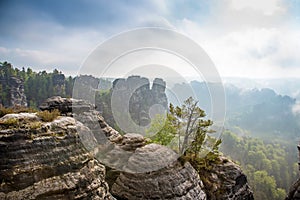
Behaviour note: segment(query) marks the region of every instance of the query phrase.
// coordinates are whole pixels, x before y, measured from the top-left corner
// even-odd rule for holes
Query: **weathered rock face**
[[[15,106],[13,105],[27,106],[27,102],[26,97],[24,91],[24,86],[23,81],[15,77],[11,77],[11,105]]]
[[[127,171],[133,171],[133,173],[121,172],[121,173],[112,187],[112,194],[121,199],[127,199],[131,200],[140,199],[188,199],[192,200],[195,199],[199,200],[206,199],[206,195],[202,189],[204,187],[200,179],[198,174],[192,166],[188,163],[183,164],[176,159],[172,158],[172,157],[176,156],[174,152],[169,151],[163,146],[154,144],[150,144],[141,148],[137,148],[135,153],[129,158]],[[144,169],[148,170],[152,169],[154,171],[143,173],[134,173]],[[164,166],[167,162],[168,166]]]
[[[212,165],[210,170],[203,170],[203,173],[201,173],[201,178],[203,181],[205,191],[208,196],[208,199],[215,200],[221,199],[236,200],[252,200],[254,199],[252,190],[250,188],[249,184],[248,184],[246,175],[242,171],[238,165],[229,160],[225,157],[220,156],[219,162],[212,164]]]
[[[80,113],[84,112],[88,112],[92,110],[96,107],[82,100],[79,100],[71,98],[63,98],[59,96],[54,96],[50,98],[49,98],[42,103],[39,107],[42,110],[48,110],[50,111],[55,109],[59,110],[61,114],[65,115],[69,115],[71,116],[73,112],[80,112]]]
[[[2,182],[0,188],[0,199],[113,199],[108,191],[108,186],[105,181],[105,167],[92,157],[90,155],[83,146],[79,137],[77,130],[78,128],[87,129],[84,125],[70,117],[60,117],[52,122],[41,122],[35,114],[9,114],[0,119],[1,124],[0,137],[0,152],[1,156],[0,165],[0,175]]]
[[[54,73],[52,77],[53,87],[53,94],[55,95],[59,95],[64,93],[65,89],[65,78],[64,74],[58,73]]]
[[[212,166],[211,170],[198,174],[188,162],[179,161],[177,154],[166,147],[155,144],[147,144],[147,140],[143,136],[133,133],[128,133],[122,136],[107,124],[92,105],[80,100],[52,97],[40,107],[44,110],[58,109],[64,115],[51,122],[44,123],[33,113],[8,114],[0,119],[0,176],[2,180],[0,187],[0,199],[113,199],[109,192],[108,183],[111,187],[111,193],[119,199],[229,199],[253,199],[252,193],[248,186],[246,177],[237,165],[221,157],[220,162]],[[105,174],[105,167],[109,169],[107,177]],[[75,106],[77,112],[73,113]]]
[[[286,198],[286,200],[300,200],[300,178],[298,178],[298,180],[292,185],[288,194]],[[296,147],[298,147],[299,157],[299,161],[298,166],[299,164],[299,171],[300,169],[300,144]]]
[[[83,99],[88,101],[89,102],[93,102],[94,104],[95,98],[95,93],[99,86],[100,80],[92,76],[86,75],[81,75],[77,77],[76,77],[73,88],[73,91],[72,96],[77,99]]]
[[[26,97],[24,90],[24,84],[22,80],[12,76],[8,78],[10,79],[4,80],[0,80],[0,84],[3,85],[9,86],[9,92],[8,99],[5,101],[0,100],[4,103],[4,106],[8,106],[6,107],[13,106],[27,106],[27,102]]]
[[[112,110],[111,106],[116,110],[115,114],[121,113],[118,117],[122,118],[122,114],[124,115],[123,117],[128,121],[129,116],[137,126],[147,126],[150,122],[150,114],[164,113],[167,109],[168,104],[167,99],[165,92],[166,87],[166,83],[161,79],[156,78],[153,83],[151,89],[149,79],[143,77],[137,76],[130,76],[126,79],[117,79],[113,82],[113,86],[109,98],[109,102],[100,100],[96,103],[99,110],[103,115],[103,117],[107,120],[109,124],[113,125],[116,123],[112,117],[112,113],[108,111]],[[132,125],[130,123],[127,128],[124,128],[129,130],[126,132],[134,132],[137,130],[131,129]],[[109,105],[112,103],[113,105]]]

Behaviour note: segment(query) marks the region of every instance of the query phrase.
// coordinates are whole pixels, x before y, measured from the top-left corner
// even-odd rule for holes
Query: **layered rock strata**
[[[248,183],[246,175],[244,174],[239,166],[230,160],[225,157],[220,156],[217,162],[211,163],[209,169],[203,169],[201,172],[201,178],[203,181],[205,191],[208,196],[208,199],[215,200],[221,199],[236,200],[254,200],[253,193]]]
[[[0,160],[0,175],[2,182],[0,189],[0,199],[113,199],[109,191],[108,183],[111,187],[111,193],[118,199],[228,199],[246,199],[252,200],[253,196],[247,182],[246,176],[242,172],[238,166],[225,158],[221,157],[220,162],[213,164],[209,171],[200,172],[200,176],[188,162],[180,161],[177,154],[166,147],[155,144],[149,144],[143,136],[133,133],[128,133],[122,136],[107,124],[92,105],[80,100],[53,97],[47,100],[40,108],[44,110],[58,109],[63,115],[51,122],[43,122],[34,114],[13,114],[7,115],[0,119],[1,128],[0,133],[0,152],[2,160]],[[108,168],[108,176],[104,171]],[[157,90],[164,90],[158,86]]]
[[[176,159],[174,159],[175,154],[174,152],[170,152],[163,146],[154,144],[150,144],[136,150],[136,153],[129,158],[128,165],[129,170],[125,171],[131,171],[131,173],[125,172],[121,172],[115,183],[114,182],[111,193],[120,199],[136,200],[139,199],[166,199],[195,200],[193,199],[202,200],[206,199],[206,195],[203,190],[203,185],[199,175],[191,165],[187,162],[183,164]],[[145,169],[149,172],[140,172]],[[153,172],[148,170],[153,169]]]
[[[83,124],[70,117],[59,117],[55,120],[51,122],[43,122],[33,113],[23,113],[19,114],[10,114],[6,115],[0,119],[1,126],[0,135],[0,176],[2,182],[0,188],[0,199],[106,199],[108,200],[113,199],[109,192],[108,186],[105,180],[105,167],[92,157],[86,150],[82,144],[77,130],[80,128],[88,130]]]

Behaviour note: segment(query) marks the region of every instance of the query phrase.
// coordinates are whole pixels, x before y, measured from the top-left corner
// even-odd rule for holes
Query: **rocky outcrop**
[[[150,144],[138,149],[129,159],[126,171],[132,171],[132,173],[122,172],[121,173],[112,187],[112,194],[121,199],[128,199],[132,200],[139,199],[179,199],[183,200],[188,199],[192,200],[195,199],[201,200],[206,199],[206,195],[202,189],[203,185],[199,177],[199,175],[191,165],[187,162],[184,164],[178,161],[175,153],[163,146],[155,144]],[[149,172],[141,172],[144,170]]]
[[[88,128],[81,123],[70,117],[59,117],[55,120],[51,122],[42,122],[34,113],[9,114],[0,119],[1,128],[0,133],[0,176],[2,182],[0,188],[0,199],[108,199],[113,199],[109,192],[108,186],[105,180],[105,167],[92,157],[86,150],[82,144],[78,132],[78,128],[83,129],[88,131]]]
[[[6,99],[0,99],[0,100],[6,107],[13,106],[27,106],[27,102],[26,97],[24,90],[24,84],[22,80],[16,77],[12,76],[11,76],[7,79],[0,80],[0,85],[2,86],[2,90],[4,90],[6,86],[6,90],[8,90],[8,94],[6,94]]]
[[[53,96],[44,101],[39,107],[42,110],[47,110],[51,111],[55,109],[59,110],[61,114],[69,116],[72,116],[73,113],[80,113],[87,112],[91,111],[95,109],[95,106],[86,102],[87,101],[70,98],[63,98],[59,96]]]
[[[27,106],[27,102],[24,90],[24,84],[22,80],[15,77],[11,77],[10,81],[11,89],[11,105],[14,106],[16,105],[21,106]]]
[[[65,85],[65,75],[61,73],[60,73],[56,70],[54,70],[54,72],[52,76],[53,90],[53,95],[57,95],[64,94],[65,88],[66,90]]]
[[[208,199],[215,200],[223,199],[234,200],[254,200],[253,193],[248,183],[246,175],[242,171],[239,166],[228,159],[226,157],[220,156],[217,162],[211,163],[209,169],[203,169],[200,174],[201,174],[201,178],[205,187],[203,188],[208,196]]]
[[[300,178],[298,178],[298,180],[292,185],[288,194],[286,198],[286,200],[300,200]],[[299,160],[298,164],[299,166],[299,171],[300,169],[300,144],[296,147],[298,147],[299,156]]]
[[[221,157],[219,162],[212,165],[210,170],[204,171],[198,174],[191,164],[178,158],[178,154],[166,147],[156,144],[148,144],[147,138],[135,133],[128,133],[122,136],[107,124],[99,113],[94,110],[94,106],[83,101],[58,97],[51,97],[40,108],[44,110],[58,109],[63,115],[51,122],[42,122],[36,114],[32,113],[9,114],[0,119],[0,176],[2,180],[0,187],[0,199],[113,199],[112,194],[119,199],[230,199],[253,199],[252,193],[247,183],[247,179],[238,166],[225,158]],[[163,91],[158,86],[156,90]],[[111,185],[111,193],[108,191]]]
[[[110,92],[109,96],[105,96],[101,97],[96,101],[97,109],[102,113],[104,118],[112,125],[116,124],[114,117],[118,117],[122,122],[122,118],[128,121],[128,118],[131,118],[134,124],[138,126],[147,126],[150,122],[150,118],[155,116],[155,114],[160,114],[164,113],[167,109],[168,103],[165,91],[166,87],[166,82],[159,78],[156,78],[153,83],[151,88],[149,79],[143,77],[137,76],[130,76],[126,79],[117,79],[113,82],[113,86]],[[133,132],[137,130],[131,129],[132,125],[129,123],[128,127],[124,129],[128,132]],[[110,112],[115,109],[114,113]]]

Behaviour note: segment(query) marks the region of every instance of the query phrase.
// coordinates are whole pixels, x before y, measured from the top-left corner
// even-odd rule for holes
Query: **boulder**
[[[137,148],[134,154],[129,158],[126,172],[121,172],[115,183],[113,185],[111,190],[112,194],[121,199],[128,199],[132,200],[139,199],[177,199],[183,200],[188,199],[192,200],[196,199],[199,200],[206,199],[206,195],[202,189],[203,185],[198,173],[195,170],[188,162],[182,163],[177,160],[176,154],[169,149],[163,146],[155,144],[150,144],[141,148]],[[129,173],[130,170],[133,173]]]
[[[53,96],[44,101],[39,107],[42,111],[44,110],[48,110],[50,111],[55,109],[59,110],[61,114],[65,114],[67,115],[72,113],[76,113],[87,112],[95,109],[95,106],[83,100],[81,100],[70,98],[63,98],[59,96]]]

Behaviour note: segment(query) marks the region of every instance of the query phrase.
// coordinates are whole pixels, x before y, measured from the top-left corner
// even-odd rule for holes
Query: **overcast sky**
[[[215,64],[221,76],[225,77],[232,76],[236,77],[263,78],[300,77],[300,0],[190,0],[151,0],[147,1],[139,0],[116,0],[112,1],[104,0],[28,0],[24,1],[18,0],[1,0],[0,5],[1,9],[0,16],[0,60],[9,62],[18,67],[30,67],[36,70],[45,70],[52,71],[55,67],[67,74],[75,74],[86,57],[103,41],[120,32],[140,27],[151,26],[160,26],[174,29],[186,35],[198,43],[208,54]]]

